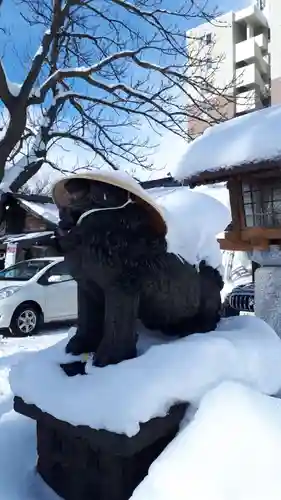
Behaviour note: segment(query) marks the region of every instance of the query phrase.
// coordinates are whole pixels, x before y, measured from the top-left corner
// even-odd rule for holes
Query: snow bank
[[[168,230],[167,236],[168,250],[183,257],[189,262],[193,264],[197,264],[204,259],[211,265],[216,268],[220,267],[222,259],[219,245],[216,238],[217,235],[224,230],[231,220],[230,212],[228,208],[217,199],[202,192],[191,190],[187,187],[182,186],[177,188],[158,188],[150,191],[163,210]]]
[[[231,210],[230,209],[229,191],[226,186],[222,183],[220,184],[213,185],[207,186],[199,186],[193,189],[194,192],[200,192],[216,199],[228,208],[229,212]]]
[[[204,397],[192,423],[184,428],[154,463],[151,467],[148,475],[131,496],[131,500],[278,500],[281,496],[281,476],[280,472],[281,454],[281,400],[260,394],[249,388],[233,382],[225,382]]]
[[[13,404],[13,395],[11,391],[8,378],[10,369],[21,359],[27,360],[31,351],[37,351],[55,343],[66,335],[65,329],[61,331],[52,332],[45,332],[45,335],[38,335],[34,337],[24,338],[12,338],[0,340],[0,451],[0,500],[59,500],[59,498],[48,488],[40,477],[35,473],[36,453],[36,427],[35,422],[30,419],[17,414],[12,410]]]
[[[281,129],[281,105],[277,105],[242,116],[232,119],[209,128],[204,133],[204,134],[189,144],[186,151],[178,165],[174,177],[180,180],[187,178],[204,171],[212,171],[225,168],[272,159],[277,159],[281,157],[281,145],[280,141]]]
[[[43,410],[62,420],[66,420],[74,425],[87,425],[96,429],[104,429],[133,436],[138,432],[140,423],[149,421],[153,417],[165,415],[169,407],[176,402],[185,401],[197,404],[207,391],[225,380],[234,380],[243,382],[264,393],[275,394],[281,388],[281,340],[268,325],[256,317],[244,316],[222,320],[216,331],[205,334],[197,334],[172,342],[151,347],[136,359],[103,368],[89,367],[87,376],[66,377],[58,363],[73,359],[64,353],[65,339],[55,346],[30,355],[27,362],[23,361],[12,369],[10,377],[11,386],[14,394],[20,396],[28,403],[33,403]]]

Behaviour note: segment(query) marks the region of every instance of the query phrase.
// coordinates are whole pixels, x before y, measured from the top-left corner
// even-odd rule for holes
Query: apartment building
[[[205,23],[187,32],[188,51],[200,46],[205,53],[210,55],[210,61],[219,60],[215,69],[208,66],[208,57],[206,67],[203,71],[213,71],[214,84],[217,89],[222,89],[221,95],[217,104],[221,113],[214,111],[214,117],[219,119],[220,114],[227,118],[247,113],[263,107],[281,102],[281,0],[257,0],[243,10],[227,12],[212,23]],[[192,138],[203,132],[208,125],[195,117],[193,117],[188,124],[190,134]],[[188,68],[187,72],[192,71],[194,76],[194,69]]]

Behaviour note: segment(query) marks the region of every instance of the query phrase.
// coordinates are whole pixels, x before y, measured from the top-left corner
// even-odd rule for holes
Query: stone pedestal
[[[273,328],[281,339],[281,267],[269,266],[267,267],[262,267],[256,270],[255,277],[255,314],[269,324]]]
[[[74,426],[66,422],[60,421],[49,414],[42,412],[36,405],[26,404],[20,397],[14,397],[14,410],[37,421],[37,449],[38,455],[37,470],[46,483],[64,500],[128,500],[132,494],[134,490],[147,474],[149,467],[174,437],[178,431],[180,422],[184,416],[187,404],[180,404],[172,407],[166,417],[153,419],[146,423],[141,425],[139,433],[130,438],[123,434],[118,434],[104,430],[95,430],[85,426]]]

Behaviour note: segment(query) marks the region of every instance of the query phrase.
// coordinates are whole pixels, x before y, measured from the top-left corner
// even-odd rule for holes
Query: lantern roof
[[[202,135],[190,143],[177,168],[175,178],[179,181],[187,180],[191,185],[195,185],[226,181],[234,175],[265,169],[281,169],[281,105],[274,106],[240,116],[208,128]]]

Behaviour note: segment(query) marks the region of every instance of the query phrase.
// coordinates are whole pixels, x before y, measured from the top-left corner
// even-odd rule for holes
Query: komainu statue
[[[94,365],[104,366],[135,357],[137,338],[136,322],[139,318],[146,328],[160,331],[169,336],[184,336],[197,332],[207,332],[215,329],[220,318],[222,279],[220,273],[203,261],[197,267],[187,262],[180,256],[168,252],[166,237],[167,228],[160,209],[149,195],[130,176],[98,171],[94,173],[72,176],[60,181],[54,186],[53,197],[59,209],[60,221],[56,234],[57,244],[64,255],[70,271],[78,285],[78,325],[76,334],[71,338],[66,348],[67,352],[77,355],[84,353],[94,353]]]

